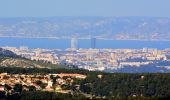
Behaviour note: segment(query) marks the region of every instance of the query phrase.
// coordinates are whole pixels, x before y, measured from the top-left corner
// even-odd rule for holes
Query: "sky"
[[[160,17],[170,17],[170,12],[169,14],[170,6],[170,0],[0,0],[0,17],[45,17],[64,16],[112,16],[116,17],[125,16],[141,16]]]

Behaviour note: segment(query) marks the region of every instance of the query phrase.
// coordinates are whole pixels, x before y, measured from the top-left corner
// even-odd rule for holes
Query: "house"
[[[68,77],[72,77],[76,78],[85,79],[86,77],[86,75],[80,74],[70,74],[66,73],[62,73],[60,74],[50,74],[52,75],[62,77],[60,78],[67,76]]]
[[[4,86],[0,86],[0,91],[4,91],[5,90]]]

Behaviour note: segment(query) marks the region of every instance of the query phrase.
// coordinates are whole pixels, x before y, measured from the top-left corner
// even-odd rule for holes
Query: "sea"
[[[70,48],[71,42],[71,40],[69,39],[63,39],[45,38],[17,38],[1,37],[0,40],[0,47],[7,46],[18,47],[23,46],[27,46],[32,49],[35,48],[52,49],[65,49]],[[150,41],[132,40],[112,40],[96,39],[95,45],[96,43],[96,48],[101,49],[105,48],[116,49],[134,49],[151,48],[155,48],[161,50],[166,48],[170,48],[170,41]],[[78,39],[78,48],[90,48],[91,46],[91,40],[89,39]]]

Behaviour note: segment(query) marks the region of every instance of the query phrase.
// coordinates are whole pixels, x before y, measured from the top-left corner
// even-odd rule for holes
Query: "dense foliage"
[[[28,92],[23,92],[19,94],[17,93],[12,95],[6,96],[5,97],[4,93],[1,93],[0,91],[0,100],[86,100],[86,98],[84,96],[80,95],[74,95],[74,96],[70,94],[63,94],[51,92],[39,91],[30,91]]]
[[[151,97],[169,97],[170,95],[170,74],[154,73],[136,74],[114,73],[116,74],[103,74],[103,76],[102,78],[98,78],[95,76],[89,76],[84,80],[82,80],[80,89],[84,92],[89,94],[93,94],[97,96],[117,97],[134,97],[138,96]]]
[[[37,74],[37,73],[41,74],[56,73],[72,73],[87,74],[98,74],[103,72],[90,72],[86,70],[75,68],[62,68],[62,67],[55,69],[41,68],[27,68],[13,67],[0,67],[0,73],[4,73],[15,74],[35,74],[33,73]]]

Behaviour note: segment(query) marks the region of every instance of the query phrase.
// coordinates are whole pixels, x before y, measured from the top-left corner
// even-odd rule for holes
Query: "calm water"
[[[58,49],[65,49],[70,47],[70,40],[68,39],[40,39],[32,38],[34,39],[26,38],[0,38],[0,46],[13,46],[17,47],[22,46],[28,46],[30,48],[41,48]],[[145,41],[125,40],[96,40],[96,48],[114,48],[112,49],[119,48],[123,48],[140,49],[146,47],[151,48],[155,48],[159,49],[170,48],[170,41]],[[92,42],[88,39],[79,39],[78,42],[78,47],[81,48],[90,48],[90,43]]]

